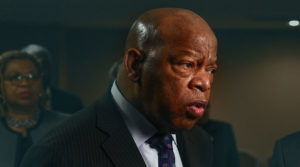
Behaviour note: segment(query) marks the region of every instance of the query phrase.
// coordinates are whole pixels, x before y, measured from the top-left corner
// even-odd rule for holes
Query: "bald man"
[[[85,110],[77,114],[60,126],[29,151],[23,162],[23,167],[51,167],[75,166],[86,167],[167,167],[171,166],[182,167],[210,167],[212,163],[212,142],[208,134],[196,124],[203,115],[209,100],[214,74],[217,68],[216,62],[217,58],[217,39],[208,24],[199,16],[193,12],[185,9],[164,8],[151,10],[140,16],[134,23],[129,31],[122,63],[119,68],[117,79],[103,97]]]

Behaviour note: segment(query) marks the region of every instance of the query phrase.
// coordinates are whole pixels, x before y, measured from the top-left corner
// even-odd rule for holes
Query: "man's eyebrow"
[[[177,53],[172,53],[171,56],[176,59],[179,58],[185,57],[189,57],[201,60],[205,57],[200,53],[193,51],[181,50],[179,51],[175,52]]]

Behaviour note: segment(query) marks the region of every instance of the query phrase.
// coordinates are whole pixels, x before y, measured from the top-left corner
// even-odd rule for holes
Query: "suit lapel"
[[[189,131],[183,131],[177,134],[176,135],[179,150],[181,158],[182,158],[183,166],[190,167],[211,167],[212,163],[213,151],[213,146],[212,141],[209,135],[201,128],[196,125],[194,125],[196,126]]]
[[[105,151],[116,167],[146,167],[142,157],[123,119],[120,114],[117,106],[113,100],[109,91],[103,97],[98,103],[95,108],[97,115],[97,129],[107,134],[107,138],[101,146],[104,151]],[[183,164],[184,167],[211,167],[212,163],[212,149],[213,145],[210,137],[204,130],[196,125],[196,126],[189,131],[183,131],[177,134],[176,135],[178,147]]]
[[[102,147],[107,154],[115,165],[117,167],[146,167],[142,157],[123,119],[120,114],[117,106],[113,100],[110,92],[105,94],[100,103],[96,106],[97,116],[97,128],[101,131],[103,131],[108,134],[108,137],[102,145]]]

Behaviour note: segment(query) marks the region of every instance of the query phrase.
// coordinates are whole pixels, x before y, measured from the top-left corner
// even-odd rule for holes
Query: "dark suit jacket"
[[[65,113],[71,114],[82,109],[83,107],[83,105],[81,99],[77,96],[67,92],[55,87],[51,87],[50,89],[51,95],[51,102],[52,110],[53,110]]]
[[[213,120],[209,120],[208,122],[203,125],[202,125],[206,132],[212,137],[213,141],[213,167],[239,167],[240,165],[238,150],[236,144],[234,135],[233,130],[230,124],[224,122]]]
[[[74,115],[45,138],[40,143],[33,146],[26,155],[21,166],[24,167],[144,167],[146,166],[138,149],[118,110],[117,106],[113,100],[110,92],[104,95],[104,97],[86,109],[79,112]],[[177,140],[178,146],[184,167],[210,167],[212,162],[212,143],[208,134],[198,126],[196,126],[189,131],[184,131],[177,134]]]
[[[53,111],[41,111],[40,118],[38,122],[34,127],[27,130],[28,136],[25,138],[21,136],[21,134],[11,130],[8,126],[4,118],[0,119],[0,167],[15,167],[19,165],[25,152],[29,146],[33,143],[38,143],[36,142],[49,131],[60,123],[68,117],[67,115]]]
[[[274,152],[271,161],[270,167],[300,167],[300,131],[285,137],[281,139],[276,142]]]

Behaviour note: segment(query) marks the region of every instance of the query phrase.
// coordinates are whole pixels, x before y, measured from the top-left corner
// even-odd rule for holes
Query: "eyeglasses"
[[[41,76],[37,74],[27,73],[29,74],[19,74],[12,76],[4,77],[4,80],[8,81],[15,85],[19,85],[22,81],[23,79],[27,79],[27,81],[35,81],[41,79]]]

